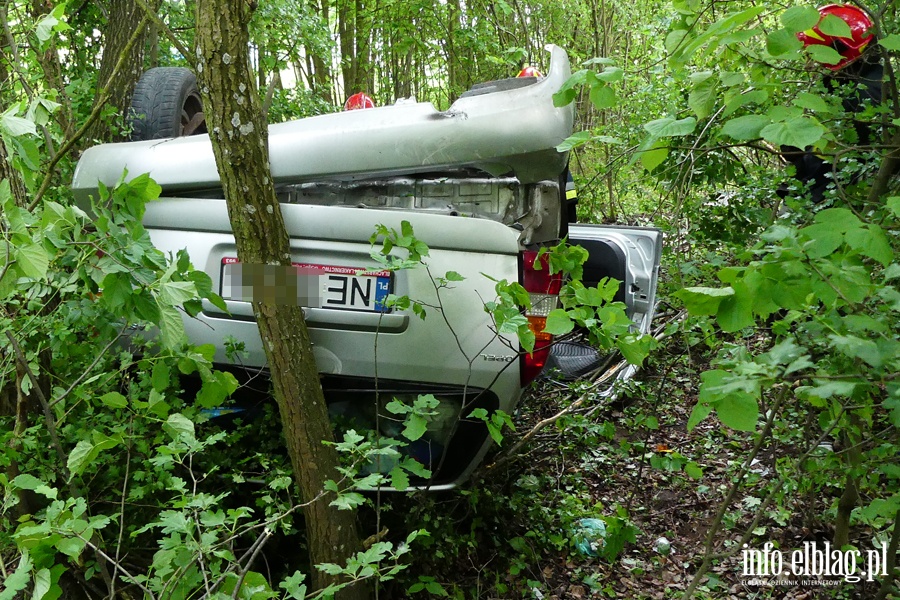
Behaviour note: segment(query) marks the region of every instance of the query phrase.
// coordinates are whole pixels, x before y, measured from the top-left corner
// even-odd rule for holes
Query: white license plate
[[[304,307],[325,308],[371,312],[390,312],[384,303],[391,290],[391,275],[389,271],[368,271],[360,267],[326,265],[294,262],[293,266],[296,272],[296,282],[290,282],[292,287],[296,283],[297,303]],[[220,294],[225,300],[250,301],[260,297],[259,282],[264,280],[263,285],[269,287],[277,285],[267,276],[251,278],[254,285],[248,285],[248,280],[238,260],[232,257],[224,257],[221,262],[222,268]],[[276,298],[280,297],[277,291],[272,294]],[[278,303],[287,303],[283,297]],[[272,289],[263,291],[272,293]]]

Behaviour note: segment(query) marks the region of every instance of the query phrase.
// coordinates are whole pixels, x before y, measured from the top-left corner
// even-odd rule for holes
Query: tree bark
[[[355,89],[356,75],[355,69],[356,65],[355,41],[356,33],[355,3],[350,0],[341,0],[337,5],[337,25],[341,58],[341,72],[343,83],[343,94],[345,98],[359,91]]]
[[[333,81],[330,64],[331,52],[329,47],[326,54],[318,47],[312,49],[307,47],[307,60],[313,64],[307,70],[310,75],[309,79],[310,87],[317,96],[330,104],[337,104],[333,91]],[[330,24],[330,9],[329,0],[321,0],[321,5],[317,6],[313,1],[313,7],[317,9],[323,23]]]
[[[250,3],[240,0],[199,0],[197,7],[198,72],[208,126],[240,260],[246,265],[278,265],[289,268],[291,262],[289,240],[270,175],[266,125],[250,68],[247,25],[251,15]],[[325,481],[337,477],[338,458],[335,449],[322,443],[334,439],[305,323],[300,306],[254,302],[253,306],[271,374],[293,472],[307,506],[304,511],[310,556],[313,564],[328,562],[342,564],[360,547],[353,511],[340,511],[329,505],[331,497],[323,496],[312,502],[323,490]],[[336,596],[342,599],[366,597],[364,586],[357,585],[343,590]],[[312,568],[312,583],[318,589],[335,582],[333,578]]]
[[[137,28],[142,22],[144,14],[141,8],[132,0],[112,0],[110,4],[109,17],[104,30],[104,50],[97,81],[97,91],[111,83],[108,105],[114,108],[116,116],[128,118],[134,88],[144,69],[145,46],[150,37],[151,28],[145,28],[116,77],[112,79],[113,71],[120,56]],[[109,141],[125,141],[127,137],[124,132],[113,127],[109,120],[100,118],[86,135],[89,144],[92,140]],[[152,10],[156,10],[159,0],[154,0],[149,3]],[[99,101],[99,95],[94,101]]]

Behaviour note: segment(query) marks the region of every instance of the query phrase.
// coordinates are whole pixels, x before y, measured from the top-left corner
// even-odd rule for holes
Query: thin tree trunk
[[[333,88],[330,47],[329,48],[327,57],[323,57],[319,48],[307,47],[307,69],[309,86],[318,97],[331,104],[336,103]],[[313,9],[318,11],[323,23],[330,24],[330,9],[329,0],[322,0],[318,7],[313,1]]]
[[[291,267],[289,241],[269,170],[267,130],[250,70],[247,27],[251,14],[250,4],[242,0],[199,0],[197,9],[198,68],[209,130],[240,260],[246,265]],[[254,302],[253,306],[272,378],[294,476],[308,505],[304,510],[311,561],[315,564],[327,562],[342,564],[360,547],[353,511],[340,511],[329,505],[329,495],[319,497],[326,481],[337,477],[338,456],[333,447],[322,443],[332,440],[332,431],[303,315],[300,306]],[[365,587],[358,585],[341,591],[336,597],[343,599],[366,598]],[[318,589],[335,582],[333,577],[312,568],[312,583]]]
[[[109,18],[104,30],[104,50],[103,57],[98,75],[97,90],[102,89],[111,83],[108,105],[114,107],[115,114],[125,118],[127,123],[134,87],[144,70],[145,44],[149,37],[150,28],[146,28],[137,41],[115,79],[111,80],[114,68],[122,52],[144,17],[142,9],[132,0],[111,0]],[[108,120],[102,118],[97,120],[86,137],[89,144],[92,140],[109,141],[124,141],[127,137],[123,131],[111,126]],[[158,5],[158,0],[149,3],[154,11]]]
[[[347,97],[358,91],[354,89],[355,83],[355,51],[354,44],[356,34],[353,0],[339,0],[337,7],[338,16],[337,21],[341,59],[341,71],[343,82],[343,96]]]
[[[460,92],[457,54],[455,44],[455,40],[456,32],[459,26],[459,22],[460,4],[459,0],[450,0],[447,5],[448,11],[448,18],[446,47],[448,71],[448,100],[451,104]]]

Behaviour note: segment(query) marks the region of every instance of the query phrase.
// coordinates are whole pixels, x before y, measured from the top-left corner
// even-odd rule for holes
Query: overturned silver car
[[[325,115],[269,126],[271,169],[291,242],[294,263],[316,289],[306,303],[305,313],[330,413],[336,418],[376,425],[375,416],[389,399],[431,394],[441,402],[423,440],[408,453],[434,472],[430,481],[418,482],[436,489],[453,486],[471,473],[491,444],[482,422],[465,418],[476,408],[513,412],[526,386],[540,373],[550,355],[550,345],[525,354],[514,338],[497,334],[483,303],[495,297],[493,278],[521,282],[536,300],[556,294],[546,270],[534,269],[537,250],[566,236],[589,251],[585,282],[611,277],[623,282],[618,293],[637,329],[648,332],[653,311],[662,235],[656,229],[572,225],[565,190],[567,155],[555,148],[572,133],[574,106],[554,107],[552,96],[571,75],[565,51],[551,45],[548,76],[479,84],[442,112],[429,103],[405,102],[390,106]],[[242,369],[265,370],[266,361],[250,304],[232,284],[239,264],[208,135],[98,145],[85,152],[76,169],[73,186],[78,199],[97,193],[98,183],[114,184],[126,169],[131,177],[147,172],[163,187],[162,200],[147,206],[144,222],[156,247],[169,253],[186,247],[194,265],[208,273],[226,302],[227,312],[206,302],[197,318],[185,318],[185,329],[193,342],[215,344],[219,363],[227,364],[223,340],[230,336],[245,343]],[[378,223],[397,230],[407,220],[430,249],[427,269],[384,271],[373,258],[369,240]],[[406,296],[440,310],[423,320],[408,311],[385,307],[387,294]],[[458,272],[464,279],[439,289],[432,276]],[[542,314],[528,315],[539,325]]]

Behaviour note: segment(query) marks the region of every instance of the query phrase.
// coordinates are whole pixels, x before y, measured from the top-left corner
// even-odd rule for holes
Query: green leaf
[[[600,65],[610,65],[610,66],[615,64],[615,60],[611,58],[605,57],[593,57],[582,62],[581,65],[586,67],[599,64]]]
[[[683,43],[689,34],[688,30],[681,29],[677,29],[670,32],[666,37],[664,43],[666,52],[671,55],[683,47]]]
[[[574,323],[567,312],[563,309],[554,309],[548,315],[544,329],[544,332],[554,335],[563,335],[570,332],[574,329]]]
[[[41,244],[30,244],[16,249],[14,256],[21,271],[25,276],[35,279],[41,279],[46,275],[49,264],[49,256],[47,252]]]
[[[427,422],[425,418],[416,414],[410,414],[405,421],[405,427],[402,434],[405,438],[411,441],[415,441],[421,438],[427,430]]]
[[[577,87],[586,83],[588,71],[585,68],[572,74],[562,86],[559,91],[553,95],[553,103],[555,107],[562,107],[571,103],[577,96]]]
[[[829,256],[843,243],[843,236],[840,230],[837,230],[828,224],[819,223],[805,227],[798,232],[803,236],[811,241],[807,244],[803,247],[810,258],[821,258]]]
[[[759,416],[758,402],[751,394],[737,392],[727,395],[716,404],[716,412],[718,417],[723,424],[735,430],[751,432],[756,430],[757,421]]]
[[[814,44],[807,47],[806,50],[812,59],[820,63],[830,65],[838,64],[843,58],[837,51],[830,47],[818,44]]]
[[[651,148],[639,152],[642,166],[649,172],[651,172],[665,160],[669,153],[669,148],[667,144],[661,141],[657,141]]]
[[[828,336],[833,346],[840,352],[849,357],[861,359],[872,367],[878,368],[882,366],[886,358],[879,347],[874,341],[853,336],[832,335]]]
[[[487,419],[489,414],[487,410],[483,408],[476,408],[469,414],[467,418],[471,418],[483,420]]]
[[[51,573],[49,569],[43,568],[34,574],[34,583],[31,600],[43,600],[50,590],[52,582],[51,579]]]
[[[608,83],[614,83],[620,81],[624,78],[624,70],[618,67],[612,66],[608,66],[601,72],[595,74],[598,80]]]
[[[896,263],[893,263],[886,268],[883,274],[885,281],[888,281],[900,277],[900,264]]]
[[[423,464],[412,458],[403,458],[401,465],[406,471],[415,475],[426,479],[431,477],[432,472],[423,465]]]
[[[794,6],[785,11],[780,17],[781,22],[785,29],[792,33],[802,32],[815,26],[820,19],[820,15],[817,9],[811,6]]]
[[[794,32],[787,29],[781,29],[772,32],[767,35],[766,44],[767,52],[774,57],[782,57],[790,53],[795,52],[801,49],[804,45],[797,38]]]
[[[34,476],[29,474],[20,474],[13,479],[13,484],[16,488],[24,490],[35,490],[38,486],[45,485],[41,480]]]
[[[885,203],[888,209],[892,212],[895,217],[900,217],[900,196],[888,197]]]
[[[848,23],[835,15],[829,14],[824,17],[818,24],[819,30],[824,34],[828,36],[833,36],[848,39],[852,39],[853,35]]]
[[[741,72],[722,72],[718,75],[723,86],[730,88],[742,84],[746,79],[746,75]]]
[[[816,213],[814,220],[817,223],[826,224],[834,230],[843,233],[851,230],[860,228],[863,223],[851,210],[844,208],[829,208]]]
[[[735,112],[737,109],[749,104],[763,104],[769,98],[769,93],[765,90],[751,90],[735,95],[727,100],[723,116],[728,116]],[[726,98],[729,96],[726,93]]]
[[[244,575],[238,594],[234,594],[235,588],[240,578],[235,573],[229,573],[226,577],[221,587],[222,597],[228,598],[235,597],[244,600],[268,600],[278,595],[272,593],[267,581],[265,577],[260,573],[252,571],[248,571]]]
[[[722,288],[698,287],[692,287],[679,290],[673,296],[683,301],[690,314],[695,315],[712,315],[716,313],[723,299],[734,295],[734,289],[730,287]]]
[[[182,304],[186,301],[197,297],[197,291],[194,282],[174,282],[171,281],[160,284],[159,293],[161,301],[165,303],[173,306]]]
[[[701,422],[712,412],[713,408],[710,404],[699,402],[693,408],[687,424],[687,430],[692,431],[694,427]]]
[[[10,140],[17,156],[21,159],[23,165],[28,169],[35,171],[40,169],[41,158],[40,151],[37,145],[33,139],[25,137],[15,137]]]
[[[177,440],[179,437],[183,436],[191,440],[195,439],[195,430],[194,423],[188,419],[183,415],[179,413],[173,413],[168,417],[167,422],[163,424],[163,428],[172,438]]]
[[[127,273],[116,272],[107,274],[104,278],[100,285],[102,292],[102,301],[105,305],[114,310],[127,304],[133,293],[132,280],[131,275]]]
[[[684,470],[687,475],[693,479],[697,480],[701,479],[703,475],[703,471],[696,462],[691,461],[685,465]]]
[[[591,131],[581,131],[570,136],[557,146],[556,149],[559,152],[566,152],[589,141],[591,137]]]
[[[878,43],[888,50],[893,51],[900,51],[900,34],[893,33],[887,36],[883,39]]]
[[[710,79],[713,75],[712,71],[706,70],[708,71],[703,71],[692,73],[688,76],[689,81],[695,85],[706,81]]]
[[[38,39],[41,43],[47,42],[52,35],[53,29],[60,21],[50,13],[43,17],[38,23],[35,32]]]
[[[656,346],[656,340],[651,336],[624,335],[619,337],[616,341],[616,346],[628,363],[635,365],[640,366],[649,354],[652,349]]]
[[[111,408],[124,408],[128,405],[127,400],[123,395],[118,392],[110,392],[103,395],[100,399],[103,404]]]
[[[168,348],[177,348],[183,344],[186,340],[184,324],[178,310],[168,304],[159,304],[159,299],[157,299],[157,303],[160,313],[159,325],[161,333],[161,340],[164,346]]]
[[[425,590],[430,594],[442,597],[449,597],[448,593],[440,583],[436,581],[429,581],[425,583]]]
[[[35,123],[25,118],[19,117],[8,113],[0,116],[0,129],[9,135],[15,137],[23,135],[36,135],[36,128]]]
[[[527,324],[518,328],[516,332],[520,345],[526,352],[531,353],[533,352],[536,340],[535,334]]]
[[[303,600],[306,596],[306,587],[303,583],[306,576],[300,571],[295,571],[292,575],[284,579],[278,586],[283,589],[292,600]]]
[[[591,88],[589,97],[593,105],[598,109],[603,109],[615,107],[618,103],[618,99],[615,90],[608,85],[596,85]]]
[[[12,600],[19,597],[18,593],[26,588],[29,584],[31,579],[30,575],[33,565],[33,563],[27,550],[23,550],[16,570],[8,575],[3,583],[5,587],[0,594],[0,600]]]
[[[806,117],[797,117],[783,122],[773,123],[763,128],[759,134],[767,141],[778,146],[782,145],[793,146],[801,149],[812,145],[821,139],[826,131],[824,127],[814,120]]]
[[[168,364],[162,360],[157,360],[154,364],[151,377],[151,383],[154,390],[161,393],[167,389],[170,381],[171,370]]]
[[[698,119],[705,119],[712,111],[715,106],[717,97],[717,83],[715,78],[710,77],[696,84],[695,85],[689,95],[688,101],[688,105],[694,112]]]
[[[57,499],[57,489],[51,488],[38,478],[28,474],[22,474],[17,476],[13,480],[13,485],[20,489],[34,491],[51,499]]]
[[[716,321],[725,333],[733,333],[755,324],[750,299],[747,294],[735,295],[723,298],[716,313]]]
[[[94,432],[93,441],[83,440],[79,441],[69,455],[67,463],[68,468],[72,477],[81,473],[87,465],[95,462],[100,453],[116,446],[122,441],[120,436],[114,437],[110,437],[98,432]]]
[[[398,465],[393,468],[390,472],[391,484],[394,489],[398,491],[405,491],[409,486],[409,478],[406,472]]]
[[[767,117],[762,115],[746,115],[729,120],[722,126],[722,133],[738,141],[745,141],[759,138],[763,128],[770,124],[771,120]]]
[[[78,538],[63,538],[56,543],[56,548],[62,553],[72,558],[78,558],[86,546],[86,542]]]
[[[820,95],[807,92],[801,92],[793,101],[793,105],[823,114],[832,114],[836,111],[835,107],[830,104]]]
[[[871,258],[886,266],[890,264],[894,257],[894,253],[885,232],[877,225],[873,223],[864,228],[856,229],[847,232],[845,236],[847,243],[854,249],[858,251],[862,254]]]
[[[670,117],[659,119],[644,124],[644,129],[654,137],[671,137],[688,135],[693,132],[696,126],[696,120],[693,116],[678,120]]]

